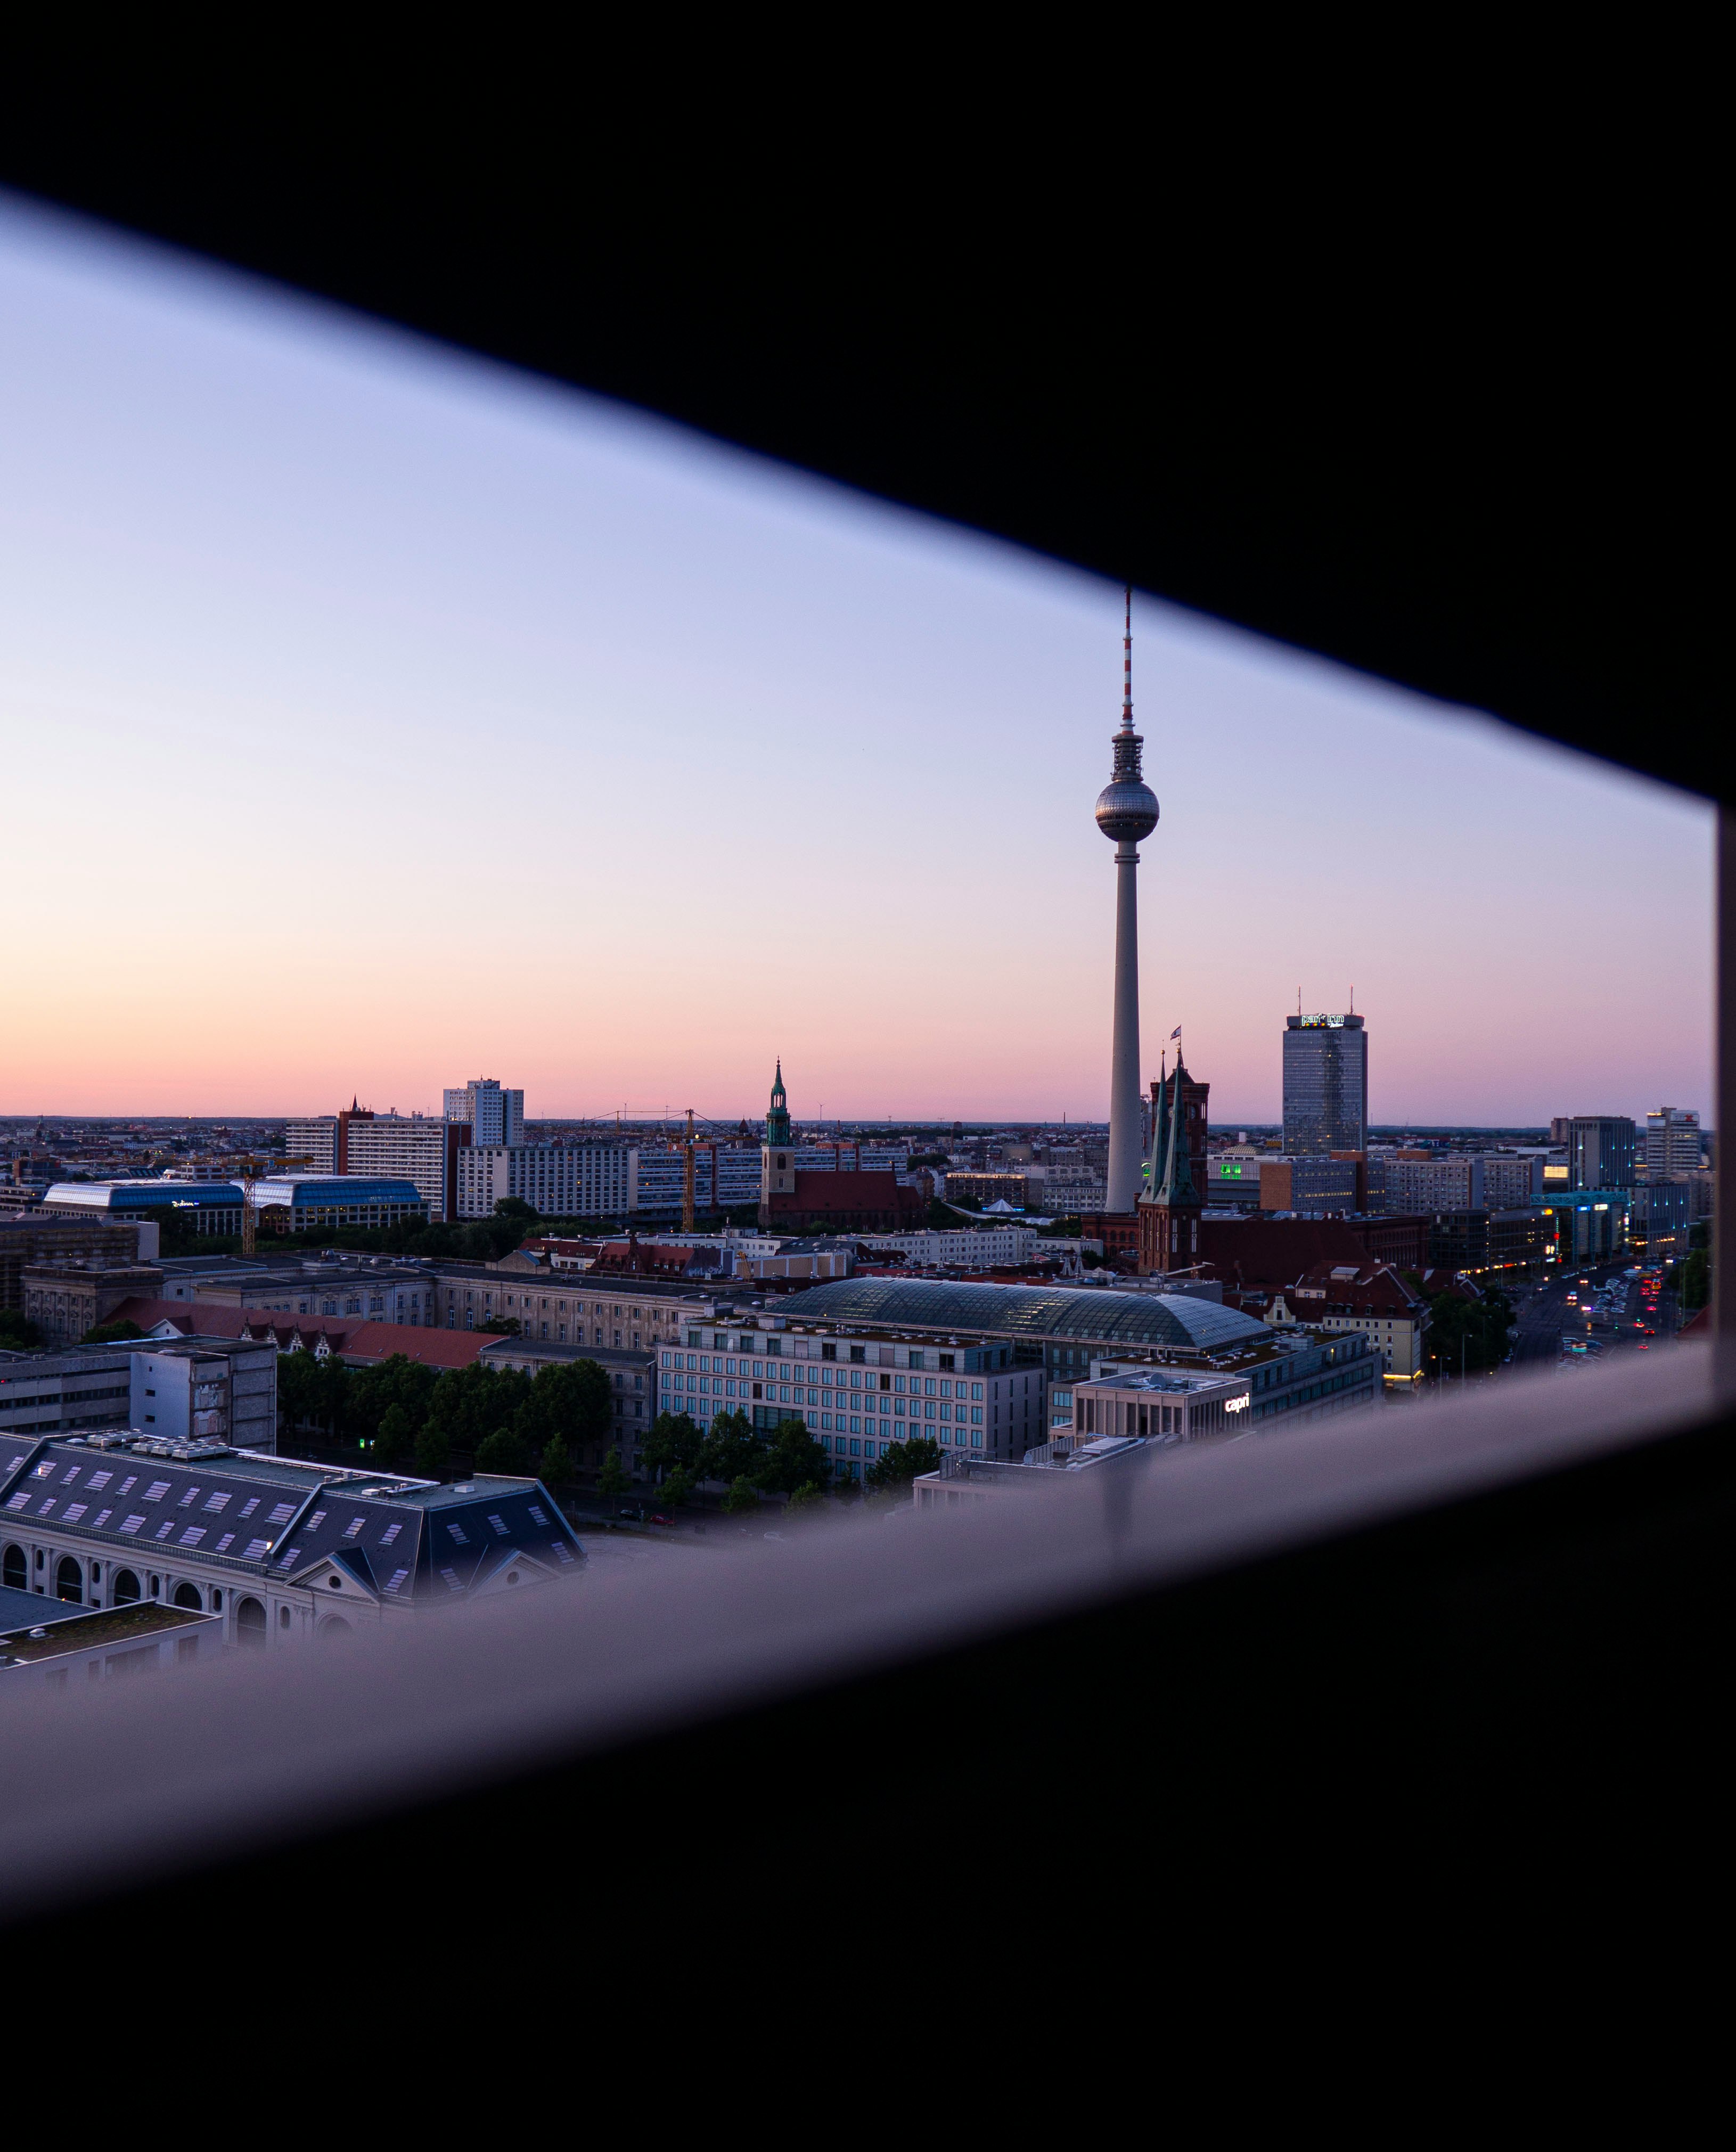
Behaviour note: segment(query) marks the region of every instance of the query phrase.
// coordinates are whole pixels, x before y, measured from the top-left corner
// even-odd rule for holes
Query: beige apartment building
[[[1303,1323],[1322,1331],[1360,1331],[1380,1359],[1385,1383],[1413,1385],[1421,1381],[1429,1317],[1427,1303],[1407,1285],[1390,1265],[1319,1265],[1306,1273],[1296,1284],[1275,1293],[1263,1317],[1271,1324]]]

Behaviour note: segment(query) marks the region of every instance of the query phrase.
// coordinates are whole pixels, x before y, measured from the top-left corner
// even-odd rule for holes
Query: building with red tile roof
[[[1423,1371],[1429,1313],[1426,1294],[1404,1280],[1391,1265],[1353,1261],[1316,1262],[1288,1285],[1247,1290],[1226,1289],[1225,1301],[1274,1323],[1294,1322],[1330,1331],[1358,1330],[1381,1358],[1383,1378],[1393,1383],[1419,1381]]]
[[[490,1347],[506,1342],[499,1332],[438,1330],[378,1322],[355,1324],[341,1349],[344,1358],[354,1364],[372,1364],[398,1355],[441,1371],[470,1366]]]
[[[397,1354],[438,1369],[470,1365],[498,1336],[498,1332],[452,1331],[343,1318],[282,1317],[209,1302],[171,1302],[135,1297],[121,1304],[110,1320],[131,1320],[149,1334],[274,1342],[280,1353],[306,1349],[322,1358],[333,1352],[356,1365],[373,1364]]]

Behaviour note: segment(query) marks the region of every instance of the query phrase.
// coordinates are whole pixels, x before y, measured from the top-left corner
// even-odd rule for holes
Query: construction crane
[[[706,1127],[720,1130],[726,1139],[733,1132],[728,1125],[697,1114],[696,1109],[685,1109],[685,1133],[681,1140],[683,1153],[683,1192],[682,1230],[686,1233],[694,1231],[696,1208],[695,1180],[696,1120],[703,1123]],[[619,1134],[622,1114],[642,1114],[647,1118],[667,1114],[669,1109],[637,1109],[625,1106],[617,1109],[617,1128]],[[714,1174],[712,1196],[713,1207],[717,1206],[718,1199]]]
[[[263,1161],[251,1155],[240,1161],[236,1175],[242,1189],[242,1253],[245,1257],[254,1256],[256,1248],[256,1214],[254,1192],[259,1180],[278,1173],[310,1167],[313,1162],[310,1155],[289,1156],[280,1161]]]
[[[692,1233],[695,1222],[694,1110],[690,1108],[686,1110],[686,1135],[683,1150],[683,1231]]]

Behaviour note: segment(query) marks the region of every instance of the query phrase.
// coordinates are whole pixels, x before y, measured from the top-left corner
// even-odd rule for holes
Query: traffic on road
[[[1574,1366],[1590,1364],[1616,1353],[1652,1350],[1675,1333],[1676,1304],[1659,1268],[1612,1264],[1566,1271],[1540,1284],[1515,1292],[1518,1317],[1512,1357],[1515,1364]]]

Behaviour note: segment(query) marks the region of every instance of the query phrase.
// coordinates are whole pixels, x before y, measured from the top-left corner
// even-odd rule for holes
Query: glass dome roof
[[[775,1302],[778,1312],[794,1322],[864,1323],[955,1330],[982,1330],[1013,1337],[1074,1338],[1136,1346],[1210,1351],[1271,1336],[1265,1323],[1233,1309],[1192,1296],[969,1283],[965,1282],[860,1278],[822,1285]]]

